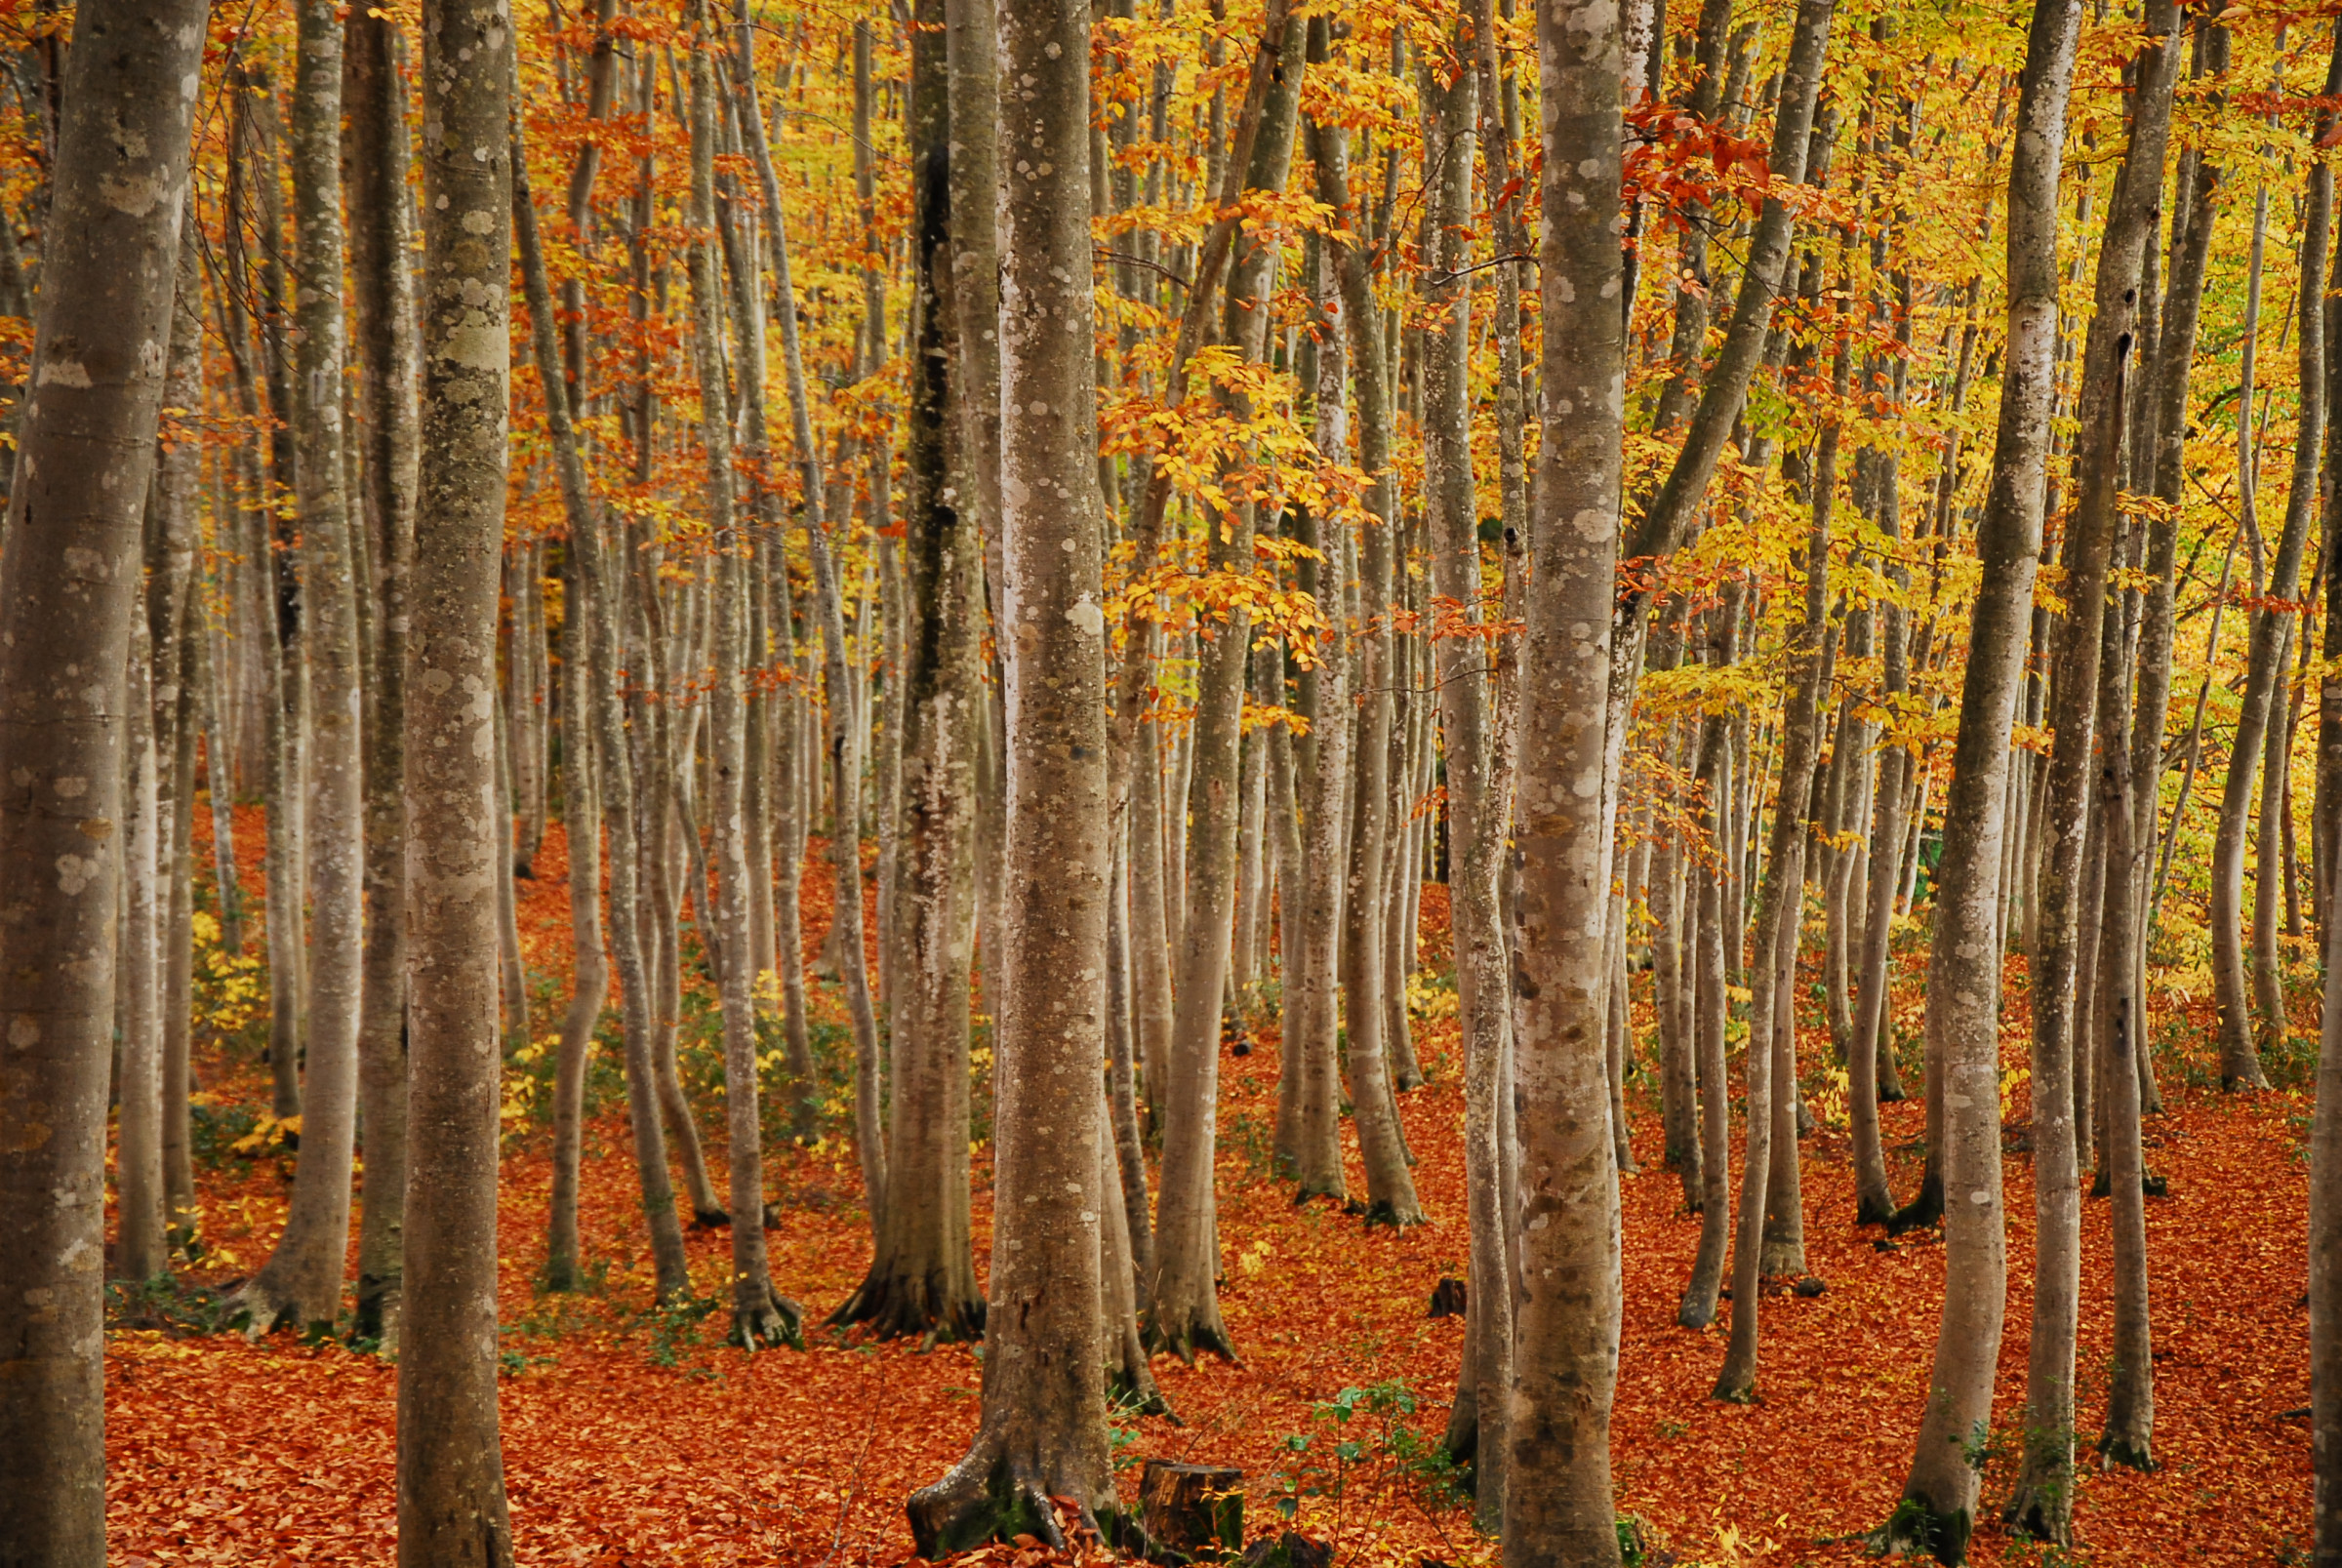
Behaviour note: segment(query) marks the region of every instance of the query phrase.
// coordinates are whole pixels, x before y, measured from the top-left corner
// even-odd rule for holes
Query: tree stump
[[[1144,1467],[1140,1488],[1141,1523],[1154,1549],[1155,1560],[1178,1563],[1235,1554],[1242,1547],[1243,1499],[1240,1468],[1226,1467],[1202,1466],[1149,1460]]]
[[[1466,1315],[1468,1301],[1467,1287],[1464,1282],[1452,1277],[1441,1277],[1432,1294],[1428,1315],[1432,1318]]]

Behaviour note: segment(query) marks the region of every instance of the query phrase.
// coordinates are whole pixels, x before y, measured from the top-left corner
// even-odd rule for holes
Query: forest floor
[[[603,1050],[586,1153],[583,1220],[595,1287],[577,1297],[539,1294],[549,1175],[538,1056],[509,1069],[503,1185],[504,1454],[519,1562],[551,1564],[893,1564],[910,1552],[902,1502],[963,1454],[977,1421],[979,1369],[969,1347],[873,1343],[821,1326],[868,1267],[869,1234],[851,1147],[841,1139],[770,1150],[775,1281],[807,1307],[808,1349],[748,1355],[722,1345],[723,1311],[651,1310],[649,1260],[615,1066]],[[1157,1362],[1157,1379],[1183,1423],[1117,1417],[1114,1438],[1126,1499],[1147,1457],[1236,1465],[1244,1470],[1251,1534],[1275,1527],[1278,1498],[1299,1493],[1302,1528],[1335,1541],[1341,1563],[1473,1565],[1495,1558],[1432,1463],[1453,1390],[1464,1319],[1426,1315],[1434,1284],[1467,1271],[1460,1061],[1439,975],[1444,889],[1428,889],[1419,1047],[1431,1081],[1401,1100],[1429,1225],[1373,1230],[1328,1206],[1294,1207],[1269,1165],[1277,1066],[1272,1025],[1223,1060],[1219,1155],[1225,1314],[1243,1364]],[[1620,1510],[1642,1520],[1654,1563],[1848,1563],[1897,1501],[1925,1393],[1943,1275],[1941,1238],[1854,1228],[1841,1081],[1810,1084],[1822,1126],[1801,1145],[1809,1270],[1828,1286],[1818,1298],[1767,1297],[1759,1402],[1744,1407],[1710,1398],[1724,1335],[1674,1323],[1699,1230],[1675,1174],[1660,1170],[1655,1101],[1635,1083],[1635,1144],[1644,1171],[1623,1180],[1626,1311],[1613,1436]],[[2088,1471],[2077,1496],[2078,1548],[2063,1556],[2006,1540],[1996,1519],[2020,1439],[2033,1233],[2030,1165],[2014,1133],[2006,1172],[2011,1284],[1976,1561],[2082,1565],[2308,1561],[2305,1091],[2228,1099],[2207,1084],[2200,1001],[2174,1006],[2158,1038],[2167,1110],[2147,1128],[2148,1159],[2171,1190],[2148,1205],[2156,1342],[2157,1472]],[[199,1297],[121,1305],[107,1346],[110,1560],[119,1565],[393,1561],[393,1367],[334,1343],[200,1333]],[[219,1287],[257,1268],[281,1226],[293,1159],[266,1138],[266,1079],[244,1033],[200,1052],[199,1178],[209,1254],[183,1283]],[[521,912],[540,1034],[551,1030],[567,980],[565,872],[555,827]],[[2085,1449],[2102,1414],[2111,1338],[2108,1205],[2086,1210],[2080,1387]],[[1916,1186],[1921,1110],[1916,1099],[1883,1110],[1897,1191]],[[2006,1100],[2022,1118],[2025,1018],[2018,965],[2004,1029]],[[689,1232],[697,1294],[720,1299],[730,1255],[722,1230]],[[1896,1029],[1908,1048],[1918,1039],[1919,938],[1911,938]],[[827,874],[817,863],[806,875],[809,954],[828,918]],[[978,1266],[989,1258],[989,1171],[980,1156],[975,1200]],[[721,1098],[707,1095],[708,1161],[720,1178]],[[258,814],[237,834],[257,880]],[[1353,1416],[1336,1439],[1335,1401],[1349,1388]]]

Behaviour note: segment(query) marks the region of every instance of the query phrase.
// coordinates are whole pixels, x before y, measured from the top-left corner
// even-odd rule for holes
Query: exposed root
[[[761,1348],[787,1347],[802,1350],[804,1347],[802,1328],[803,1309],[794,1302],[771,1293],[768,1288],[759,1302],[736,1305],[732,1317],[730,1342],[752,1353]]]
[[[1716,1295],[1696,1290],[1687,1290],[1680,1300],[1676,1321],[1680,1327],[1703,1331],[1714,1323],[1716,1310]]]
[[[248,1341],[255,1342],[281,1329],[302,1327],[299,1303],[290,1296],[280,1294],[268,1284],[265,1269],[241,1286],[230,1300],[222,1321],[242,1333]]]
[[[1923,1180],[1920,1189],[1912,1202],[1890,1216],[1886,1223],[1889,1235],[1896,1236],[1934,1226],[1943,1219],[1943,1191],[1940,1174],[1930,1170]]]
[[[1940,1563],[1951,1565],[1962,1564],[1974,1523],[1972,1515],[1966,1508],[1939,1513],[1922,1501],[1906,1496],[1879,1528],[1864,1538],[1867,1548],[1874,1556],[1930,1554]]]
[[[1173,1354],[1191,1368],[1198,1353],[1208,1353],[1238,1367],[1243,1365],[1215,1309],[1207,1320],[1195,1318],[1173,1329],[1165,1329],[1151,1314],[1142,1326],[1142,1342],[1149,1352]]]
[[[2099,1438],[2098,1449],[2102,1467],[2124,1467],[2144,1473],[2153,1471],[2157,1467],[2152,1452],[2152,1439],[2150,1433],[2135,1431],[2117,1431],[2111,1427]]]
[[[1389,1199],[1377,1199],[1370,1203],[1345,1202],[1345,1212],[1361,1219],[1366,1226],[1388,1226],[1395,1229],[1427,1224],[1428,1220],[1419,1207],[1400,1212]]]
[[[915,1279],[874,1264],[868,1276],[826,1321],[832,1326],[863,1325],[877,1340],[917,1338],[929,1345],[948,1342],[979,1343],[984,1336],[987,1305],[983,1298],[964,1299],[945,1288],[940,1279]]]
[[[729,1213],[721,1208],[704,1208],[695,1206],[693,1212],[692,1226],[699,1229],[716,1229],[729,1227],[731,1221]]]
[[[1761,1403],[1761,1398],[1753,1375],[1745,1378],[1728,1369],[1721,1376],[1712,1391],[1712,1397],[1717,1400],[1752,1407]]]
[[[2003,1520],[2012,1533],[2023,1538],[2063,1548],[2072,1545],[2071,1515],[2072,1476],[2069,1465],[2028,1462],[2003,1510]]]
[[[1061,1551],[1069,1548],[1070,1535],[1086,1532],[1125,1550],[1146,1545],[1135,1522],[1122,1519],[1110,1485],[1096,1499],[1057,1496],[1027,1463],[999,1453],[997,1440],[980,1432],[976,1448],[940,1481],[913,1493],[907,1506],[917,1556],[932,1561],[994,1542],[1012,1542],[1023,1535]]]

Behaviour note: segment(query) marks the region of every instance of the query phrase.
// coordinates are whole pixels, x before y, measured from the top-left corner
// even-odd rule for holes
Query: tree
[[[410,958],[410,1158],[406,1207],[405,1311],[398,1388],[399,1557],[410,1568],[505,1568],[512,1560],[498,1415],[497,1215],[500,1060],[496,881],[508,875],[506,832],[496,820],[493,742],[497,601],[505,497],[512,171],[508,136],[514,31],[506,0],[429,0],[423,17],[422,426],[406,717],[411,827],[407,871]]]
[[[192,0],[85,0],[75,11],[57,120],[45,271],[0,570],[0,743],[15,780],[0,794],[0,864],[9,867],[7,919],[0,919],[0,1004],[7,1066],[0,1079],[0,1564],[93,1568],[105,1561],[102,1334],[103,1191],[118,886],[112,840],[121,828],[127,663],[143,557],[141,524],[161,408],[206,9]]]
[[[1515,837],[1522,857],[1513,987],[1516,995],[1520,1239],[1503,1543],[1507,1567],[1618,1563],[1609,1463],[1609,1412],[1616,1382],[1620,1312],[1619,1200],[1610,1128],[1605,1057],[1609,849],[1598,785],[1609,745],[1606,726],[1624,440],[1622,259],[1615,228],[1577,216],[1620,212],[1624,140],[1619,99],[1623,49],[1619,10],[1598,0],[1540,0],[1537,11],[1544,170],[1540,249],[1542,446],[1533,533],[1527,661],[1547,674],[1523,693]]]
[[[307,957],[302,1137],[287,1226],[268,1261],[237,1296],[237,1308],[256,1337],[287,1324],[331,1324],[338,1315],[346,1257],[357,1098],[359,1022],[363,996],[364,778],[356,573],[347,515],[342,388],[345,328],[342,295],[345,265],[340,161],[343,22],[334,0],[303,0],[290,135],[297,252],[295,374],[292,381],[302,567],[302,650],[310,716],[305,858],[312,922]],[[278,887],[275,918],[295,917],[300,903]]]
[[[917,1549],[925,1556],[1025,1532],[1063,1546],[1054,1499],[1073,1504],[1085,1523],[1110,1531],[1117,1521],[1106,1424],[1100,1211],[1105,1132],[1097,1084],[1104,1028],[1110,803],[1107,753],[1103,524],[1094,484],[1095,410],[1089,215],[1089,8],[1077,0],[998,9],[1000,76],[1019,90],[1003,102],[1004,177],[1000,201],[1002,409],[1001,518],[1008,768],[1004,991],[997,1012],[995,1222],[981,1424],[968,1455],[908,1506]]]
[[[888,1163],[898,1180],[896,1199],[879,1218],[870,1275],[835,1315],[838,1322],[869,1322],[879,1334],[973,1339],[982,1335],[986,1306],[974,1270],[970,1218],[969,1057],[976,715],[982,696],[979,677],[981,537],[952,481],[957,428],[951,371],[953,218],[948,66],[940,0],[923,0],[911,43],[912,233],[918,247],[913,297],[914,369],[905,440],[909,483],[904,529],[908,636],[898,676],[902,778],[891,961],[892,1122]]]
[[[2009,181],[2007,350],[1991,485],[1976,543],[1984,573],[1973,619],[1952,779],[1945,804],[1945,843],[1929,958],[1927,1029],[1941,1059],[1947,1106],[1943,1142],[1947,1285],[1927,1401],[1902,1503],[1873,1540],[1880,1549],[1929,1549],[1948,1564],[1962,1560],[1973,1526],[1978,1477],[1967,1446],[1988,1427],[2006,1289],[1999,1121],[1999,869],[2006,814],[2009,744],[2039,555],[2057,326],[2057,194],[2080,8],[2070,0],[2040,0],[2030,24]]]

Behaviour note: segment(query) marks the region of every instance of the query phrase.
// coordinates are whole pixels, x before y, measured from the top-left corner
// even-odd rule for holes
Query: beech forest
[[[0,1568],[1243,1564],[1243,1568],[1815,1568],[1861,1563],[2342,1566],[2342,0],[0,0]]]

